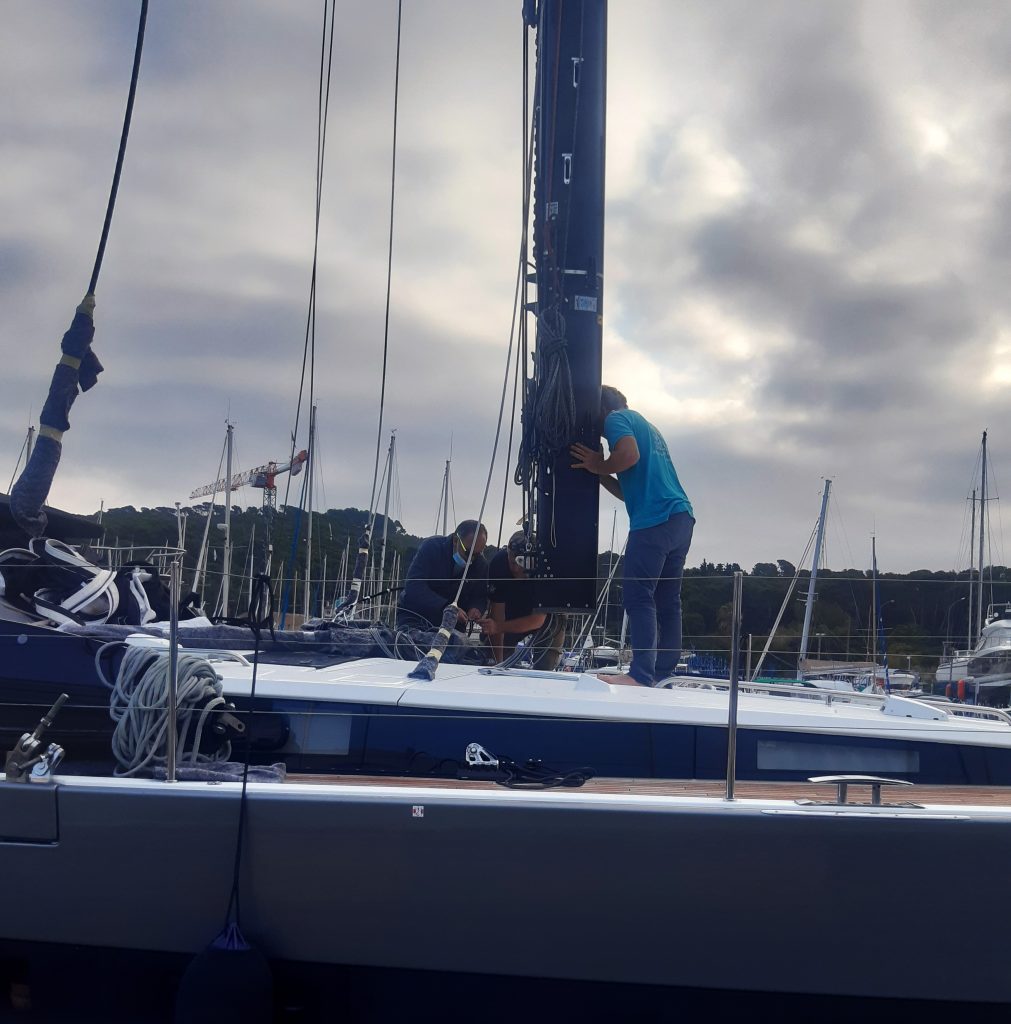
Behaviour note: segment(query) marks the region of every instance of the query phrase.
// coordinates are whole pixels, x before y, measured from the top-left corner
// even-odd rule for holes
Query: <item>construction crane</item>
[[[273,462],[236,474],[231,478],[230,485],[227,477],[194,490],[190,495],[190,500],[227,490],[233,490],[246,485],[263,489],[263,509],[276,509],[276,477],[289,472],[294,476],[301,473],[309,457],[308,450],[301,450],[288,463],[280,464]]]

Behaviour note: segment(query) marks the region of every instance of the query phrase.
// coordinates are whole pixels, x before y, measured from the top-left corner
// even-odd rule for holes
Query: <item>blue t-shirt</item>
[[[672,463],[666,443],[659,431],[640,414],[628,409],[621,409],[610,413],[605,420],[603,430],[611,452],[622,437],[631,436],[636,440],[640,458],[635,465],[617,474],[622,490],[629,517],[631,530],[645,529],[667,521],[672,515],[682,512],[693,514],[692,507],[681,485]]]

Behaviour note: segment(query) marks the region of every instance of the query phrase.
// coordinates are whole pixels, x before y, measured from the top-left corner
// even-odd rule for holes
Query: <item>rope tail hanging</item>
[[[132,73],[118,155],[101,237],[87,293],[77,308],[72,322],[61,343],[62,356],[54,371],[40,419],[38,439],[32,454],[11,493],[10,506],[15,521],[32,538],[43,536],[47,525],[47,517],[43,507],[49,493],[62,453],[62,436],[69,428],[69,413],[79,390],[88,391],[95,385],[103,367],[91,347],[94,337],[95,292],[102,265],[121,175],[132,116],[144,39],[149,0],[142,0]]]

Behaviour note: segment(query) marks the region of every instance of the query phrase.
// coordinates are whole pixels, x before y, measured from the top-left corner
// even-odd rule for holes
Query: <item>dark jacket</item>
[[[397,618],[397,626],[416,627],[421,625],[418,616],[434,626],[440,625],[443,612],[455,596],[463,572],[453,559],[453,536],[432,536],[421,543],[408,570],[404,591],[400,599]],[[488,565],[483,556],[476,556],[472,562],[459,604],[465,612],[472,608],[486,611],[488,598]]]
[[[491,559],[489,566],[489,602],[505,604],[504,619],[509,620],[521,618],[531,615],[538,603],[537,580],[513,576],[509,565],[507,549],[503,548]],[[515,647],[525,634],[516,634],[506,633],[503,640],[507,647]]]

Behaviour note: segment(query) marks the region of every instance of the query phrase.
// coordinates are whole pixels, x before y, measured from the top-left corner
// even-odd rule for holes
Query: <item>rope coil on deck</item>
[[[118,765],[114,775],[121,777],[133,776],[142,771],[165,767],[168,720],[169,652],[143,647],[127,647],[110,698],[110,715],[116,724],[112,739],[112,749]],[[201,742],[211,713],[226,706],[221,679],[206,659],[180,652],[178,658],[177,720],[179,760],[192,766],[220,764],[228,760],[232,745],[225,740],[214,754],[200,754]],[[101,678],[109,685],[101,669],[101,649],[95,659]]]

